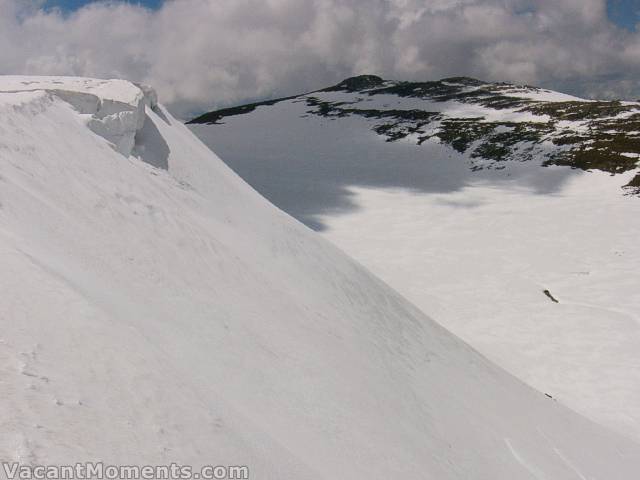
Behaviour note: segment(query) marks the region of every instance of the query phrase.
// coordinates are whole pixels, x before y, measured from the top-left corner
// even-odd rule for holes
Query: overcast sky
[[[523,0],[166,0],[149,0],[156,8],[117,2],[87,3],[79,0],[0,0],[0,74],[58,74],[125,78],[154,85],[164,103],[181,118],[216,107],[281,95],[288,95],[334,84],[349,75],[371,73],[400,80],[425,80],[457,75],[540,85],[583,96],[640,98],[640,34],[635,29],[638,0]],[[55,2],[68,8],[50,8]]]

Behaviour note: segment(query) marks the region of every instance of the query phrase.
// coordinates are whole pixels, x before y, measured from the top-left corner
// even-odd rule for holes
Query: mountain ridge
[[[587,171],[598,170],[613,174],[624,173],[636,169],[640,158],[640,104],[634,102],[586,100],[535,87],[514,85],[507,83],[490,83],[468,77],[452,77],[430,82],[408,82],[388,81],[374,75],[362,75],[348,78],[333,86],[307,93],[213,111],[194,118],[188,124],[216,124],[226,117],[250,113],[257,108],[294,100],[304,100],[311,109],[306,113],[330,118],[358,115],[378,120],[373,130],[390,142],[407,140],[420,144],[432,140],[448,145],[459,153],[469,153],[474,162],[471,169],[502,168],[505,161],[529,161],[535,158],[543,158],[542,166],[564,166]],[[318,98],[319,93],[359,93],[366,97],[387,96],[420,100],[430,102],[421,108],[366,108],[366,102],[347,100]],[[447,113],[441,105],[455,103],[476,108],[474,114],[459,115]],[[640,172],[624,188],[629,194],[637,193],[640,177]]]

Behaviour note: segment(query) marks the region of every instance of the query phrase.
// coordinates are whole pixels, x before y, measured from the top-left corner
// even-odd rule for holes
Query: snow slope
[[[583,418],[512,377],[454,337],[340,251],[260,197],[154,100],[151,90],[121,96],[120,83],[108,81],[101,92],[92,91],[100,103],[122,104],[116,117],[143,101],[145,114],[135,134],[132,155],[123,154],[121,146],[88,128],[99,112],[87,113],[81,106],[87,80],[33,79],[42,88],[15,88],[15,78],[0,79],[0,307],[0,459],[31,464],[60,464],[97,460],[108,463],[249,465],[252,478],[340,479],[635,479],[640,468],[640,446]]]
[[[387,113],[404,109],[420,119],[420,112],[436,111],[446,119],[460,116],[475,117],[479,127],[491,120],[517,119],[518,109],[488,107],[449,99],[445,101],[353,91],[319,91],[222,119],[215,125],[190,125],[191,129],[244,178],[270,200],[322,234],[366,266],[428,314],[503,367],[536,388],[601,423],[640,440],[640,254],[637,246],[640,235],[640,199],[620,188],[638,175],[638,169],[614,176],[599,171],[586,172],[555,166],[540,168],[550,141],[533,146],[541,151],[529,161],[520,161],[517,145],[515,159],[497,161],[456,151],[448,140],[434,138],[417,145],[414,133],[393,142],[375,129],[388,120]],[[537,89],[502,88],[511,95],[551,102],[572,99]],[[338,114],[322,115],[314,105],[330,102],[342,109]],[[578,121],[558,121],[549,127],[561,132],[566,128],[583,128]],[[366,116],[351,114],[347,109],[376,110]],[[404,126],[406,132],[420,123],[411,119]],[[421,126],[423,133],[442,124]],[[613,119],[610,128],[626,125]],[[544,295],[547,289],[559,304]]]

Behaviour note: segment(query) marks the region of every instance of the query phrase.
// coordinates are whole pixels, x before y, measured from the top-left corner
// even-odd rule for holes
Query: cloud
[[[71,14],[42,10],[39,0],[0,0],[0,73],[81,75],[126,78],[155,85],[163,102],[182,118],[202,110],[268,96],[291,94],[332,84],[352,74],[376,73],[385,77],[416,80],[458,75],[543,85],[581,95],[640,96],[640,35],[616,27],[607,20],[605,0],[168,0],[160,10],[151,11],[135,5],[112,2],[93,3]]]

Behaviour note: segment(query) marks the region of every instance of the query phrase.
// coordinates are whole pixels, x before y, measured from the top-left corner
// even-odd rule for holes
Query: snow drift
[[[64,464],[90,460],[110,463],[248,465],[252,478],[431,479],[634,479],[640,469],[640,446],[603,429],[516,380],[454,337],[333,246],[265,201],[241,180],[145,91],[125,82],[80,79],[11,77],[0,80],[0,369],[0,459],[28,464]]]

